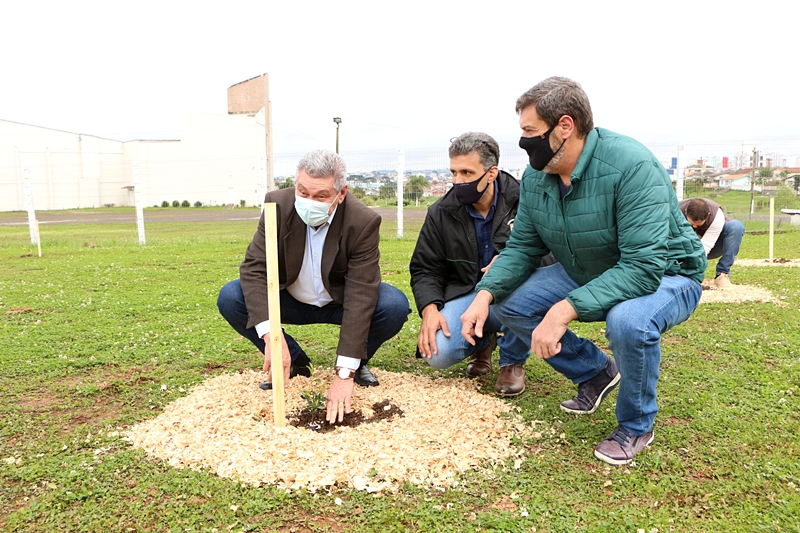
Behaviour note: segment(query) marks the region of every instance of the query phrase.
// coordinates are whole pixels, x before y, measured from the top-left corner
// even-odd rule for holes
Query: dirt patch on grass
[[[151,366],[139,367],[134,367],[121,371],[114,365],[107,365],[105,366],[97,367],[91,372],[80,374],[76,374],[53,380],[54,388],[59,389],[74,389],[83,386],[94,386],[103,391],[116,388],[120,384],[127,386],[135,386],[145,383],[154,381],[154,379],[146,375],[155,368]]]
[[[24,495],[19,495],[10,500],[6,500],[0,508],[0,530],[6,531],[8,519],[13,513],[29,506],[29,501],[26,501]]]
[[[375,406],[386,412],[394,411],[398,416],[323,433],[297,427],[276,428],[273,423],[272,393],[257,387],[267,377],[261,372],[220,375],[194,388],[189,395],[173,402],[156,418],[133,427],[126,435],[133,445],[180,468],[207,469],[222,477],[235,478],[254,485],[271,484],[290,490],[301,488],[313,490],[334,485],[372,491],[395,488],[405,481],[418,485],[451,486],[457,474],[485,463],[500,461],[524,453],[512,443],[515,437],[535,438],[530,425],[525,424],[517,414],[518,408],[496,397],[479,393],[475,381],[463,379],[432,379],[422,376],[376,371],[381,383],[379,387],[354,387],[353,409],[366,419],[375,419]],[[286,412],[291,413],[307,406],[300,393],[324,387],[332,378],[332,370],[319,370],[310,379],[299,376],[289,381],[285,394]]]
[[[105,425],[106,421],[118,418],[120,415],[122,405],[114,400],[108,401],[102,397],[95,400],[95,405],[88,409],[85,408],[71,414],[69,426],[64,429],[71,431],[75,426],[86,425],[97,427]]]
[[[95,427],[102,426],[109,420],[118,418],[123,407],[116,393],[121,386],[135,386],[154,380],[146,375],[153,367],[130,368],[119,372],[112,368],[103,368],[91,373],[66,376],[52,381],[50,386],[30,390],[21,394],[16,403],[29,417],[46,415],[52,422],[51,427],[58,427],[64,432],[71,432],[78,426],[86,424]],[[95,393],[84,397],[75,394],[85,387],[95,387]],[[39,419],[38,424],[45,423]]]
[[[772,266],[795,267],[800,267],[800,259],[773,258],[772,263],[767,259],[762,259],[758,260],[754,259],[741,259],[737,258],[734,265],[741,266]]]
[[[109,420],[118,418],[123,405],[114,397],[103,396],[95,398],[93,404],[88,406],[71,407],[69,404],[75,401],[62,395],[49,395],[45,392],[39,392],[40,396],[22,398],[19,404],[28,417],[44,417],[37,419],[37,425],[46,425],[57,428],[65,434],[74,431],[77,426],[86,425],[94,427],[103,426]]]
[[[772,302],[777,303],[778,299],[768,290],[756,286],[734,284],[732,287],[723,290],[717,289],[713,284],[713,280],[704,280],[702,283],[703,290],[699,304],[720,302],[723,303],[732,303],[755,302],[759,303]]]

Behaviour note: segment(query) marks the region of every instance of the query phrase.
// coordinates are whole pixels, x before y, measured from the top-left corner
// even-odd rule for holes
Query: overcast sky
[[[30,0],[4,2],[0,41],[0,119],[117,139],[178,137],[182,112],[226,114],[227,87],[268,71],[270,78],[275,152],[301,152],[316,148],[333,148],[335,137],[334,115],[342,118],[340,144],[348,149],[446,146],[449,138],[469,130],[485,131],[503,142],[516,142],[519,136],[515,99],[538,81],[555,74],[579,80],[591,99],[596,124],[647,142],[684,142],[800,139],[800,88],[798,84],[798,41],[799,3],[764,0],[757,2],[680,1],[590,2],[408,0],[399,2],[297,1],[220,2],[208,9],[203,3],[139,0],[132,2],[40,2]]]

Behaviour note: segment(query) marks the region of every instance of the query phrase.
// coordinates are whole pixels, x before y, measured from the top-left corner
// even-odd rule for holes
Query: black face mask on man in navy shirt
[[[477,203],[482,197],[488,189],[488,182],[482,190],[478,190],[479,185],[488,172],[492,167],[488,168],[481,177],[473,181],[459,184],[453,184],[455,194],[460,203],[464,205],[471,205]]]

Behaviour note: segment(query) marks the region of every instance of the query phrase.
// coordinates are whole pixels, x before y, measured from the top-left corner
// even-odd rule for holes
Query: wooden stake
[[[265,234],[266,266],[270,328],[269,342],[271,354],[272,384],[275,427],[281,428],[286,427],[284,390],[284,380],[282,356],[282,337],[280,309],[277,228],[276,209],[275,203],[264,203]]]
[[[772,263],[773,262],[774,240],[774,206],[775,198],[771,196],[770,200],[769,229],[769,262]]]

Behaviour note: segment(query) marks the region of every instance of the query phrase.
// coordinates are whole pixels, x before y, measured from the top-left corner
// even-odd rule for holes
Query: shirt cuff
[[[266,320],[266,321],[256,324],[255,328],[259,338],[263,338],[264,335],[270,333],[270,320]]]
[[[342,367],[354,370],[358,369],[362,361],[361,359],[339,355],[338,354],[335,367]]]

